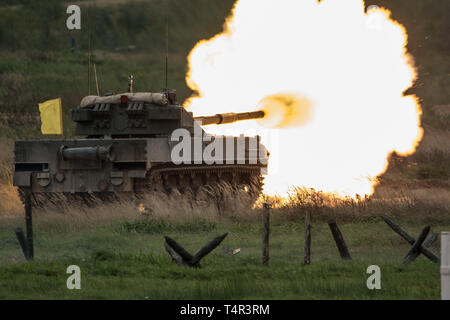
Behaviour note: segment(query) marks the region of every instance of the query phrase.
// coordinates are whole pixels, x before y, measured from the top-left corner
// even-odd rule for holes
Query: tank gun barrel
[[[255,112],[232,113],[226,113],[218,114],[211,116],[206,116],[194,117],[195,121],[201,122],[201,125],[222,124],[233,123],[239,121],[255,119],[263,118],[265,115],[265,111],[253,111]]]

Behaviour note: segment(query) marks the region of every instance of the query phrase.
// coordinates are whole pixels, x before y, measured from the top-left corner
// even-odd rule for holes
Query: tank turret
[[[252,119],[264,118],[264,112],[260,111],[240,113],[226,113],[209,116],[202,116],[193,118],[192,114],[176,103],[176,96],[172,91],[170,94],[162,93],[127,93],[101,97],[95,96],[87,96],[81,102],[79,108],[72,110],[72,120],[77,123],[75,132],[77,136],[99,137],[103,136],[116,137],[149,137],[169,134],[178,128],[184,128],[192,131],[194,126],[194,120],[202,125],[223,124]]]

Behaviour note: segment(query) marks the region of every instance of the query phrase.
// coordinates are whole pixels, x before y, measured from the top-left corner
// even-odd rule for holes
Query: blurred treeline
[[[423,121],[426,126],[447,130],[450,126],[450,117],[434,114],[433,107],[441,105],[450,105],[450,20],[448,16],[450,9],[450,1],[446,0],[366,0],[366,6],[374,4],[390,9],[392,13],[392,17],[406,27],[408,35],[408,51],[413,55],[418,71],[418,79],[408,93],[414,93],[420,98],[423,109]]]
[[[141,0],[117,1],[118,5],[114,5],[115,1],[101,0],[94,1],[86,0],[76,2],[81,6],[83,29],[79,31],[68,31],[64,25],[68,16],[65,11],[70,2],[63,0],[2,0],[0,4],[0,48],[11,50],[69,50],[72,35],[78,37],[79,48],[86,51],[88,44],[87,38],[90,31],[96,48],[110,50],[135,44],[137,49],[149,51],[164,49],[166,9],[169,17],[171,44],[170,49],[175,52],[189,50],[195,42],[221,30],[223,19],[229,12],[235,0]],[[366,0],[366,7],[375,4],[391,9],[394,17],[407,27],[409,35],[409,49],[414,56],[424,51],[436,55],[443,53],[448,54],[450,47],[448,32],[450,28],[450,20],[447,16],[450,9],[450,2],[446,0]],[[102,4],[98,6],[87,5],[92,2]]]
[[[96,5],[89,5],[89,0],[75,2],[82,8],[82,30],[67,30],[66,25],[67,16],[66,9],[71,2],[63,0],[2,0],[0,7],[0,49],[15,50],[56,50],[68,51],[71,47],[71,37],[75,36],[78,50],[88,50],[88,38],[91,33],[93,48],[104,50],[114,50],[134,46],[139,50],[149,52],[159,52],[165,50],[166,18],[166,12],[169,20],[170,52],[187,52],[198,40],[212,35],[220,31],[225,17],[232,7],[234,0],[163,0],[119,1],[116,6],[114,1],[101,0],[93,1]]]

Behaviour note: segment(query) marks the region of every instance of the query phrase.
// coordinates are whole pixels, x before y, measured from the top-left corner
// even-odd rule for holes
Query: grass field
[[[434,212],[423,202],[406,202],[402,205],[347,202],[333,207],[315,205],[311,206],[290,203],[272,210],[270,248],[270,267],[261,266],[261,209],[247,210],[242,209],[219,211],[215,205],[208,203],[189,209],[189,201],[176,198],[165,198],[158,201],[150,198],[145,203],[150,212],[144,216],[130,203],[100,206],[94,209],[35,210],[34,224],[35,244],[35,261],[26,263],[14,233],[16,227],[23,227],[23,217],[17,215],[0,217],[0,298],[5,299],[440,299],[440,281],[439,266],[421,256],[412,264],[405,267],[400,264],[411,246],[396,234],[379,218],[380,213],[389,216],[415,237],[427,223],[434,233],[450,229],[450,219],[444,207]],[[193,253],[215,236],[226,232],[230,234],[219,247],[202,261],[203,269],[192,269],[176,265],[165,251],[162,238],[167,235],[173,238]],[[341,260],[327,223],[330,219],[337,221],[353,257],[352,261]],[[313,212],[312,247],[312,265],[303,266],[304,229],[304,213],[307,209]],[[66,267],[77,264],[82,270],[82,290],[74,291],[66,289]],[[379,265],[382,273],[382,290],[368,291],[366,268],[371,265]],[[439,255],[439,242],[430,249]],[[240,253],[233,255],[232,250],[241,248]]]
[[[353,257],[352,261],[341,261],[327,224],[323,221],[313,221],[312,242],[312,264],[308,266],[303,265],[303,249],[304,223],[300,221],[287,222],[273,217],[270,244],[270,267],[263,267],[260,262],[261,232],[257,218],[254,222],[215,223],[202,220],[193,220],[188,224],[181,222],[160,223],[156,220],[140,218],[110,221],[91,221],[68,223],[67,217],[42,218],[37,217],[35,229],[35,262],[25,262],[14,233],[14,228],[23,224],[19,218],[4,219],[0,225],[0,299],[7,299],[362,299],[440,299],[439,266],[420,256],[413,264],[404,267],[400,264],[410,246],[376,217],[373,221],[339,224]],[[163,249],[163,236],[168,234],[193,253],[214,236],[228,231],[228,236],[219,247],[202,261],[203,269],[193,269],[177,266]],[[66,268],[72,264],[80,266],[82,275],[81,290],[67,290],[66,285]],[[367,290],[367,266],[376,264],[381,268],[381,290]],[[420,223],[402,222],[406,230],[415,236],[421,231]],[[434,223],[432,231],[450,230],[450,224]],[[242,251],[234,256],[230,251],[239,247]],[[440,251],[437,243],[431,248],[436,254]]]

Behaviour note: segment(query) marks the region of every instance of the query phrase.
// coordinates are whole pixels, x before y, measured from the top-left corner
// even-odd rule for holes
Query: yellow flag
[[[42,134],[63,134],[62,123],[62,113],[61,98],[56,99],[47,101],[39,104],[40,115],[41,119],[41,130]]]

